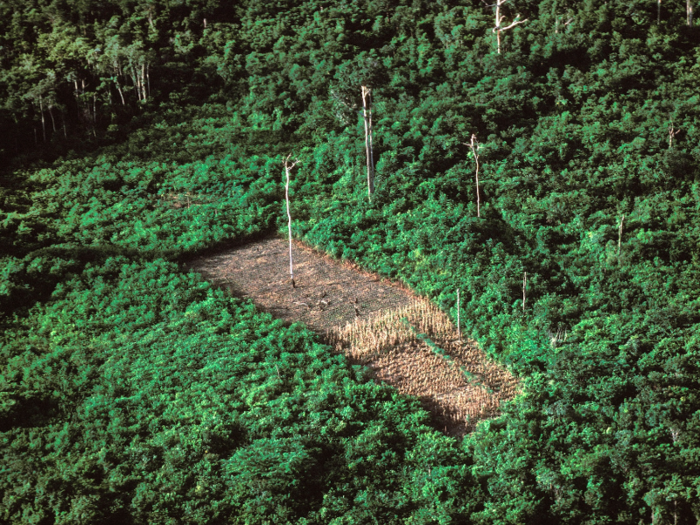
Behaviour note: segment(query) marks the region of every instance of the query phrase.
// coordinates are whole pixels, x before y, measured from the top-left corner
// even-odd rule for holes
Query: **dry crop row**
[[[517,393],[517,381],[506,369],[489,359],[473,341],[460,340],[456,328],[446,314],[425,299],[415,299],[411,304],[365,319],[359,318],[345,326],[331,329],[328,334],[329,341],[337,351],[344,353],[354,361],[368,366],[375,371],[377,378],[395,386],[401,393],[417,396],[448,433],[461,434],[470,431],[479,420],[492,417],[497,413],[501,402],[512,398]]]

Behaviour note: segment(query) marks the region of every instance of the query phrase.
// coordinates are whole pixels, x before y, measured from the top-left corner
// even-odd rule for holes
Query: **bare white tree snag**
[[[461,342],[461,334],[460,315],[460,309],[461,305],[460,296],[460,289],[457,289],[457,325],[458,337],[458,341]]]
[[[497,35],[497,50],[498,54],[501,54],[501,32],[511,29],[516,26],[524,23],[528,21],[528,19],[520,20],[520,14],[516,15],[515,19],[510,25],[503,27],[502,23],[506,16],[501,14],[501,6],[507,3],[510,0],[496,0],[496,4],[484,4],[488,7],[495,7],[495,25],[492,31]]]
[[[46,125],[45,121],[43,103],[43,99],[41,94],[39,94],[39,99],[41,115],[42,128],[43,136],[43,141],[46,142]]]
[[[527,274],[528,273],[524,272],[523,285],[523,292],[522,309],[524,313],[525,311],[526,303],[526,299],[527,279]]]
[[[658,0],[657,5],[657,25],[661,24],[660,23],[660,19],[661,3],[662,0]]]
[[[141,101],[141,94],[140,87],[136,70],[133,64],[130,66],[131,70],[131,76],[132,82],[136,91],[138,100]]]
[[[146,101],[147,99],[147,95],[146,82],[146,67],[145,63],[142,63],[141,72],[141,83],[143,95],[143,100]]]
[[[618,258],[619,258],[621,250],[621,241],[623,230],[623,223],[625,218],[624,214],[620,221],[618,232],[618,247],[617,254]]]
[[[475,174],[476,189],[477,209],[477,217],[480,218],[480,201],[479,178],[479,165],[478,150],[480,146],[478,142],[475,134],[472,134],[470,143],[462,143],[470,148],[474,157],[476,165]]]
[[[53,114],[52,110],[52,106],[53,105],[49,104],[48,109],[49,113],[52,123],[52,127],[54,134],[57,131],[56,124]]]
[[[371,88],[365,86],[361,86],[362,92],[363,108],[363,112],[365,128],[365,137],[366,153],[367,173],[368,195],[369,200],[371,201],[371,197],[374,191],[374,167],[372,141],[372,120],[371,97]]]
[[[291,227],[292,223],[289,200],[289,193],[290,173],[291,171],[299,161],[297,160],[290,164],[291,153],[285,158],[284,164],[286,177],[285,194],[288,219],[289,256],[290,268],[290,277],[293,288],[296,288],[296,284],[294,278],[293,270],[292,247],[292,231]]]
[[[115,82],[117,89],[120,95],[121,101],[123,106],[125,106],[125,99],[120,85],[118,79],[114,81]]]
[[[686,0],[687,22],[688,27],[692,27],[693,21],[693,7],[692,0]]]
[[[669,138],[669,149],[673,149],[673,140],[676,135],[681,131],[674,128],[674,125],[672,120],[668,128]]]

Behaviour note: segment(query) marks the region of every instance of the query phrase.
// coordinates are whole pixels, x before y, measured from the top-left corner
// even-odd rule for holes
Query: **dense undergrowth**
[[[504,52],[496,53],[492,12],[477,2],[245,2],[225,16],[214,7],[204,28],[156,2],[151,25],[137,10],[124,9],[122,36],[162,54],[153,58],[154,96],[127,107],[99,98],[103,116],[79,138],[93,153],[68,152],[79,140],[50,134],[44,161],[32,164],[20,144],[0,187],[0,435],[0,521],[11,523],[143,523],[192,522],[285,523],[690,523],[700,520],[700,132],[697,86],[700,78],[700,41],[680,5],[664,5],[658,22],[655,2],[512,0],[511,18],[519,11],[528,22],[504,34]],[[329,252],[407,283],[456,318],[456,289],[461,289],[463,329],[522,378],[523,393],[495,419],[459,444],[432,431],[418,405],[366,380],[301,327],[285,327],[177,270],[181,258],[277,230],[283,219],[282,158],[291,152],[301,160],[291,179],[294,235]],[[28,61],[9,52],[4,57],[2,124],[24,132],[40,120],[10,92]],[[372,85],[377,192],[367,200],[360,90],[362,84]],[[79,67],[46,52],[27,31],[32,17],[20,8],[2,37],[26,38],[26,51],[53,68]],[[481,143],[481,218],[476,216],[473,160],[464,144],[474,132]],[[164,79],[170,71],[195,71],[178,85]],[[97,19],[84,34],[100,43]],[[104,71],[85,67],[80,73],[98,78]],[[522,305],[523,274],[527,273],[527,301]],[[60,37],[63,25],[44,23]],[[55,90],[57,106],[68,95]]]
[[[425,426],[427,417],[416,402],[400,398],[396,392],[367,380],[300,326],[284,327],[249,304],[231,298],[190,274],[182,275],[176,265],[160,260],[137,263],[118,255],[91,265],[56,288],[49,305],[35,308],[3,335],[2,520],[7,522],[106,523],[158,523],[181,522],[282,523],[290,521],[312,523],[390,521],[399,516],[419,518],[422,513],[463,515],[479,500],[469,496],[478,491],[462,453],[452,441]]]

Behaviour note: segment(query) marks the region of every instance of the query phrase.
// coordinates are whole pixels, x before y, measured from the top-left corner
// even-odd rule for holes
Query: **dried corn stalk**
[[[407,306],[385,312],[368,319],[357,319],[343,327],[337,327],[328,332],[328,339],[337,351],[344,353],[354,361],[364,364],[375,370],[377,378],[395,386],[401,393],[418,396],[425,406],[451,433],[462,434],[472,429],[477,421],[496,415],[501,402],[512,398],[517,392],[517,381],[505,368],[488,359],[473,341],[461,341],[456,328],[447,316],[427,300],[417,299]]]

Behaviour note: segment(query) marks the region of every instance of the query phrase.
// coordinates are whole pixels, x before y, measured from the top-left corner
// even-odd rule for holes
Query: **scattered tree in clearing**
[[[285,172],[286,177],[285,192],[286,206],[288,218],[288,228],[289,250],[290,275],[292,287],[296,288],[293,271],[292,244],[292,232],[291,225],[292,223],[289,200],[289,193],[290,173],[291,171],[299,161],[298,159],[290,164],[291,152],[286,158],[284,162]]]

